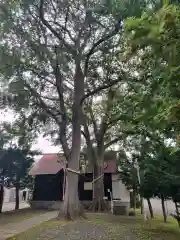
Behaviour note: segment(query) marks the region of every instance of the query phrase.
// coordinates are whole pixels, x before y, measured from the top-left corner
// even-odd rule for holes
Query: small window
[[[90,182],[85,182],[84,185],[84,190],[92,190],[92,183]]]

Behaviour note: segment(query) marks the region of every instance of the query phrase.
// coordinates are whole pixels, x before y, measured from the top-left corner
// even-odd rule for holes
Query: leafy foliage
[[[176,136],[178,136],[179,132],[179,79],[178,72],[179,64],[178,66],[179,52],[179,17],[180,9],[178,5],[165,5],[156,12],[144,13],[140,18],[127,20],[126,25],[126,29],[130,37],[129,42],[134,55],[137,53],[140,60],[140,65],[144,67],[137,72],[141,73],[146,72],[147,79],[145,80],[147,84],[151,84],[151,93],[153,94],[153,98],[151,97],[154,103],[153,105],[155,111],[151,112],[155,121],[161,125],[161,129],[170,125],[176,132]]]

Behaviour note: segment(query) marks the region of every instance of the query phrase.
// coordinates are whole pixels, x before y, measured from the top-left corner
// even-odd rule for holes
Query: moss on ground
[[[90,240],[94,239],[111,240],[122,240],[120,239],[129,240],[180,240],[180,231],[178,227],[177,223],[174,219],[170,219],[167,224],[163,223],[162,218],[156,218],[153,220],[144,222],[141,216],[131,217],[115,216],[108,214],[88,214],[88,220],[81,220],[74,222],[69,222],[53,220],[46,222],[27,231],[15,237],[8,239],[11,240],[50,240],[65,240],[69,239],[74,240],[81,240],[85,239]]]

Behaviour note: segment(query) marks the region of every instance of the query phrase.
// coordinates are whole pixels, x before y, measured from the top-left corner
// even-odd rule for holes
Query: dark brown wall
[[[37,175],[35,178],[35,182],[33,196],[33,200],[36,201],[62,201],[63,197],[63,186],[64,174],[62,170],[57,174],[55,175]],[[92,200],[92,190],[84,190],[84,183],[90,181],[88,182],[92,182],[93,178],[92,172],[87,174],[79,176],[79,199],[82,201]],[[106,195],[110,201],[110,195],[108,191],[109,188],[112,193],[112,181],[111,174],[109,173],[105,173],[104,176],[104,185],[105,197]]]
[[[89,200],[88,201],[92,200],[93,194],[92,190],[84,190],[84,183],[87,182],[92,182],[93,180],[93,175],[92,173],[88,173],[84,175],[82,175],[80,176],[79,181],[79,198],[81,201],[85,201]],[[110,199],[110,195],[108,191],[109,188],[112,193],[112,181],[111,174],[109,173],[105,173],[104,176],[104,186],[105,196],[109,197],[108,198],[109,201]]]
[[[62,170],[57,174],[55,175],[37,175],[35,178],[35,182],[33,196],[33,200],[36,201],[61,201],[63,197],[63,182],[64,174]]]

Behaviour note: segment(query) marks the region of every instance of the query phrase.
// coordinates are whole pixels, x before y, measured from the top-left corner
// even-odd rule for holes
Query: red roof
[[[55,174],[59,172],[59,171],[65,167],[65,161],[64,157],[59,155],[60,154],[45,154],[38,162],[34,164],[34,165],[31,169],[29,173],[29,175],[33,175],[50,174]]]
[[[29,173],[29,175],[34,175],[50,174],[54,174],[58,173],[61,169],[65,168],[65,159],[63,155],[57,154],[45,154],[32,168]],[[116,158],[112,157],[111,159],[105,160],[104,173],[116,173],[117,171]],[[92,172],[92,170],[90,166],[87,168],[87,172]]]
[[[106,161],[104,169],[104,173],[116,173],[117,171],[116,159],[112,160],[114,159]]]
[[[117,170],[116,160],[114,159],[110,159],[112,160],[106,160],[104,163],[104,173],[115,173],[119,170]],[[92,165],[88,165],[90,166],[87,166],[86,172],[91,173],[93,168],[92,169]]]

